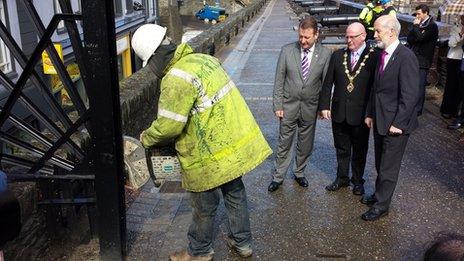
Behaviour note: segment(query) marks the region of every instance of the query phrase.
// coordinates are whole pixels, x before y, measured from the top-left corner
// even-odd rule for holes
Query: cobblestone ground
[[[254,255],[249,259],[262,260],[419,260],[428,243],[440,232],[454,232],[464,234],[462,209],[464,209],[464,162],[463,145],[458,143],[458,133],[446,130],[446,123],[437,116],[435,104],[427,103],[427,110],[420,120],[420,128],[411,136],[404,159],[399,181],[389,215],[379,221],[367,223],[361,220],[360,215],[367,209],[348,188],[330,194],[323,188],[335,178],[336,162],[330,121],[318,121],[314,151],[305,174],[311,185],[307,188],[298,187],[289,173],[281,189],[273,193],[266,192],[273,170],[274,154],[260,166],[244,178],[248,194],[253,239]],[[257,18],[249,24],[248,31],[218,55],[241,91],[271,146],[275,149],[277,144],[278,126],[272,112],[271,99],[276,62],[281,46],[295,40],[298,35],[291,29],[297,22],[288,18],[293,15],[285,0],[272,0]],[[187,244],[186,234],[191,216],[188,193],[159,193],[149,182],[128,210],[127,220],[129,255],[129,260],[167,260],[170,252],[184,249]],[[223,239],[224,233],[225,209],[221,204],[216,220],[215,243],[215,260],[241,260],[238,256],[227,248]],[[367,193],[372,193],[376,174],[374,169],[373,146],[371,142],[365,176]]]

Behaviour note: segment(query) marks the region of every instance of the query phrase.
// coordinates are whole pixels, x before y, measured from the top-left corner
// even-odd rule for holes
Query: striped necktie
[[[351,70],[354,70],[354,68],[356,65],[358,59],[357,58],[357,53],[355,52],[356,53],[352,53],[351,56]]]
[[[305,49],[307,50],[304,50],[304,54],[302,60],[302,72],[303,80],[306,80],[309,74],[309,61],[308,59],[309,49]]]

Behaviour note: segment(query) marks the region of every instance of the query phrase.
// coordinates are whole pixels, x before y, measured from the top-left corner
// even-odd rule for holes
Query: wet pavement
[[[259,167],[244,177],[248,195],[253,238],[254,260],[420,260],[427,245],[440,232],[464,233],[464,160],[463,145],[458,143],[458,132],[447,131],[445,122],[439,118],[436,106],[428,102],[425,113],[420,119],[421,126],[411,137],[404,158],[399,180],[388,216],[375,222],[364,222],[359,217],[368,208],[359,203],[359,197],[352,194],[348,187],[337,192],[328,192],[323,188],[335,178],[336,162],[330,121],[318,121],[314,150],[305,173],[310,185],[306,188],[300,188],[289,173],[280,189],[272,193],[266,191],[272,177],[274,154]],[[234,42],[217,55],[221,60],[242,93],[272,148],[277,147],[278,123],[272,112],[272,93],[275,68],[281,46],[297,39],[297,33],[291,29],[297,22],[288,18],[293,16],[285,0],[272,0],[248,26],[248,31],[244,31]],[[170,252],[184,249],[187,244],[186,235],[191,216],[188,193],[158,193],[151,183],[147,183],[127,212],[128,244],[128,260],[167,260]],[[225,207],[221,204],[217,214],[214,247],[216,260],[242,260],[239,256],[227,248],[224,240],[225,232]],[[374,169],[373,144],[371,140],[365,175],[367,193],[373,193],[376,174]]]

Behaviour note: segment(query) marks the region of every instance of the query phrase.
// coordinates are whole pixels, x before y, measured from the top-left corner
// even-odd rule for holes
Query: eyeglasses
[[[358,37],[364,33],[360,33],[360,34],[353,36],[347,36],[344,38],[349,39],[354,39]]]

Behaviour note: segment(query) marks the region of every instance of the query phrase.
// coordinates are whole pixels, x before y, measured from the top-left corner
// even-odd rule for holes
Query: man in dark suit
[[[279,141],[276,156],[276,169],[271,183],[267,190],[271,192],[277,190],[282,183],[292,161],[292,146],[295,134],[297,135],[295,163],[296,167],[294,173],[296,182],[303,187],[308,187],[308,182],[304,176],[304,171],[313,146],[319,96],[323,80],[328,67],[331,54],[330,50],[317,43],[318,33],[317,22],[314,17],[308,17],[300,22],[298,31],[299,41],[283,46],[277,64],[273,97],[273,107],[276,117],[280,120]]]
[[[417,59],[414,53],[399,42],[398,37],[401,27],[400,23],[395,17],[388,15],[383,15],[374,23],[375,37],[378,47],[382,49],[379,59],[373,87],[365,121],[368,127],[373,128],[375,148],[375,164],[378,176],[376,181],[374,194],[361,199],[362,203],[371,205],[370,209],[361,216],[363,220],[373,221],[387,214],[397,182],[403,156],[409,136],[418,125],[416,106],[420,96],[419,83],[419,67]]]
[[[332,54],[329,66],[320,97],[319,108],[322,118],[332,120],[332,127],[338,165],[336,180],[325,188],[330,191],[336,191],[343,187],[349,186],[350,181],[349,174],[349,167],[351,162],[353,191],[355,195],[364,195],[364,181],[363,177],[368,149],[369,129],[364,122],[367,104],[370,96],[370,90],[373,83],[376,63],[376,53],[365,44],[366,32],[362,23],[352,23],[347,27],[345,36],[348,48],[339,49]],[[332,87],[333,86],[332,104],[330,106]]]
[[[419,84],[421,93],[417,107],[418,115],[422,114],[426,93],[427,75],[433,61],[434,53],[438,37],[438,27],[431,16],[429,14],[429,8],[426,4],[421,4],[415,8],[416,12],[416,17],[413,22],[413,26],[408,35],[407,40],[410,47],[416,55],[418,60],[420,69],[419,72]]]

